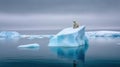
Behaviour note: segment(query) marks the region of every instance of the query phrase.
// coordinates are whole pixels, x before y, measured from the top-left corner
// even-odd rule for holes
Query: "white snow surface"
[[[68,34],[75,33],[84,28],[85,28],[85,26],[81,26],[81,27],[74,29],[71,27],[63,29],[62,31],[57,34],[58,35],[63,35]]]

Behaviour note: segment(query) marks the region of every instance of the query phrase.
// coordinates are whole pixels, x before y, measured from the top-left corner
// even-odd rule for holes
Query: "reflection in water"
[[[73,67],[76,67],[77,63],[76,60],[73,60]]]
[[[84,64],[85,54],[86,49],[87,51],[88,45],[87,43],[86,45],[84,45],[77,47],[50,47],[51,51],[55,53],[55,55],[56,53],[58,57],[62,58],[66,59],[65,58],[72,61],[73,63],[73,67],[77,67],[82,66],[83,67]]]

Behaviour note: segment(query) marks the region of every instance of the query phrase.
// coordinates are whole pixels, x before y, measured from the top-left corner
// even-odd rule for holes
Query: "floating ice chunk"
[[[17,39],[21,36],[20,35],[18,32],[12,31],[3,31],[1,32],[0,33],[0,38],[9,39]]]
[[[17,47],[19,48],[39,48],[40,45],[36,43],[34,43],[32,44],[21,45]]]
[[[27,38],[30,39],[39,39],[44,38],[40,36],[42,35],[31,35]]]
[[[60,32],[56,35],[50,39],[48,47],[49,46],[77,46],[85,44],[87,42],[87,38],[85,36],[85,26],[81,26],[81,27],[74,29],[72,27],[68,28],[65,29]]]
[[[44,38],[40,35],[22,35],[22,38],[26,38],[31,40],[34,39],[39,39]]]
[[[89,31],[91,32],[86,32],[86,36],[89,38],[104,37],[112,37],[113,38],[120,37],[120,32],[114,31]]]
[[[17,48],[20,50],[26,50],[35,51],[40,49],[38,48]]]
[[[46,38],[44,37],[48,38],[51,38],[55,35],[41,35],[41,37]]]

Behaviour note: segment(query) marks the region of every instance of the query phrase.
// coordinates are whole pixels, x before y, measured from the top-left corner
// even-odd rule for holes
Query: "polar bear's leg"
[[[77,21],[73,21],[73,29],[80,27],[78,26],[80,25],[75,22]]]

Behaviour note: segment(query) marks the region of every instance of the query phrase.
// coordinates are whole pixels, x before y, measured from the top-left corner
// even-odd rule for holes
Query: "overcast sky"
[[[15,29],[51,29],[61,29],[72,26],[72,21],[74,20],[78,21],[80,25],[85,25],[87,29],[120,29],[120,0],[0,0],[0,30]]]

